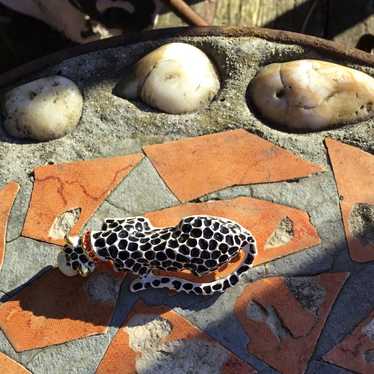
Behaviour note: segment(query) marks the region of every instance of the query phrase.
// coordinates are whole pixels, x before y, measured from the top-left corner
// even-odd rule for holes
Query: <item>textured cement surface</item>
[[[333,176],[323,143],[324,137],[332,137],[374,153],[374,120],[334,130],[302,135],[288,134],[265,125],[252,113],[245,100],[248,83],[260,67],[269,63],[302,58],[316,57],[343,63],[313,50],[294,45],[284,45],[255,38],[227,39],[217,37],[205,38],[179,38],[178,40],[192,43],[206,51],[217,64],[221,73],[222,89],[209,108],[198,113],[179,115],[158,113],[138,102],[129,102],[113,95],[112,90],[126,68],[145,53],[166,41],[138,43],[130,46],[105,50],[74,58],[36,74],[30,79],[51,74],[61,74],[73,80],[82,90],[85,101],[82,119],[76,131],[61,139],[45,143],[14,142],[0,129],[0,186],[13,179],[22,185],[9,220],[8,241],[4,265],[0,275],[0,292],[10,294],[55,263],[57,247],[25,238],[19,237],[32,189],[32,169],[43,164],[127,154],[138,152],[143,145],[157,143],[188,136],[193,136],[242,127],[309,160],[322,164],[327,171],[316,175],[290,182],[234,187],[202,197],[199,201],[246,196],[256,197],[307,211],[321,238],[321,244],[315,247],[256,268],[241,280],[239,284],[222,295],[206,298],[181,294],[172,297],[164,290],[150,290],[141,294],[148,303],[167,304],[257,369],[261,373],[278,373],[246,351],[248,339],[231,312],[235,300],[250,281],[274,275],[304,276],[333,271],[352,272],[328,319],[307,372],[341,374],[349,372],[323,362],[320,358],[348,333],[374,307],[374,264],[352,263],[348,253],[340,213],[338,196]],[[128,293],[129,280],[125,279],[108,334],[77,340],[65,344],[16,354],[4,335],[0,332],[0,349],[24,365],[34,373],[64,373],[67,366],[72,368],[71,373],[93,373],[117,328],[122,322],[139,296]],[[178,204],[177,200],[164,184],[148,160],[144,159],[105,201],[88,223],[87,227],[98,228],[103,218],[133,215]],[[347,64],[374,76],[374,69]]]

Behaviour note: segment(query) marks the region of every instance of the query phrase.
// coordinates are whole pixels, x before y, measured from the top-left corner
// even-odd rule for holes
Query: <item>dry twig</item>
[[[209,23],[192,9],[191,7],[182,0],[162,0],[165,4],[171,8],[182,17],[190,24],[196,26],[209,26]]]

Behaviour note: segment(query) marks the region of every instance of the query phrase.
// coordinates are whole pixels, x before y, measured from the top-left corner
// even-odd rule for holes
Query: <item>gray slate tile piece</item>
[[[124,210],[127,216],[136,215],[142,215],[144,212],[161,209],[172,206],[177,205],[178,201],[174,195],[168,189],[149,160],[145,157],[141,162],[117,188],[112,193],[107,200],[116,207]]]
[[[21,237],[7,244],[4,263],[0,273],[0,291],[7,293],[11,293],[17,288],[25,285],[33,278],[40,275],[52,266],[56,266],[57,262],[57,255],[60,249],[59,247],[46,243],[39,242],[28,238]]]

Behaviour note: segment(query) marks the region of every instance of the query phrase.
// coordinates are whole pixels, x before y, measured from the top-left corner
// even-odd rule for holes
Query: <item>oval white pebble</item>
[[[83,105],[83,99],[79,89],[75,83],[65,77],[59,76],[51,76],[33,81],[17,87],[7,92],[2,99],[2,106],[5,119],[4,123],[4,127],[8,134],[17,138],[27,138],[40,141],[45,141],[60,138],[73,130],[77,125],[81,117]]]
[[[131,72],[119,82],[114,91],[116,95],[128,99],[140,98],[147,104],[164,112],[176,114],[192,112],[207,106],[220,89],[220,82],[216,69],[206,54],[198,48],[185,43],[170,43],[158,48],[145,56],[135,64]]]
[[[256,108],[265,119],[294,131],[317,131],[325,129],[358,122],[368,119],[374,115],[374,78],[357,70],[329,62],[314,60],[300,60],[291,62],[271,64],[263,68],[252,81],[249,88],[249,98]]]

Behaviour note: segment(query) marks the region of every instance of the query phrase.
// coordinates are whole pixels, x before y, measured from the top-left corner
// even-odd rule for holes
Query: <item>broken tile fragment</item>
[[[204,203],[189,203],[158,211],[146,213],[146,217],[150,219],[153,225],[161,227],[174,226],[184,217],[191,215],[209,215],[231,219],[239,223],[253,234],[256,239],[259,253],[255,259],[254,265],[258,265],[299,251],[320,244],[320,239],[316,230],[310,222],[308,214],[304,211],[262,200],[246,197],[240,197],[229,200],[212,201]],[[166,274],[179,276],[196,281],[211,281],[225,276],[237,268],[241,260],[237,258],[226,267],[207,276],[198,278],[187,272],[171,273]]]
[[[372,374],[374,371],[374,311],[372,311],[369,316],[356,327],[351,334],[346,337],[334,348],[324,356],[324,360],[340,367],[362,374]]]
[[[164,306],[148,306],[143,301],[139,301],[132,310],[128,318],[113,339],[95,374],[115,374],[119,373],[126,374],[149,372],[170,373],[175,372],[177,367],[179,372],[237,374],[255,374],[255,370],[221,345],[175,312]]]
[[[218,190],[231,186],[258,183],[274,182],[304,177],[323,170],[320,166],[301,159],[290,152],[242,129],[180,140],[164,144],[145,146],[144,151],[168,186],[180,201],[188,201]]]
[[[345,232],[346,237],[351,257],[355,261],[362,262],[366,262],[374,260],[374,156],[357,148],[332,139],[325,140],[331,162],[340,198],[340,204]]]
[[[58,269],[54,269],[33,282],[30,286],[23,289],[12,299],[0,305],[0,327],[14,348],[17,352],[59,344],[72,340],[98,334],[105,333],[110,322],[122,281],[126,273],[114,273],[106,267],[98,267],[94,273],[88,278],[75,277],[71,278],[65,277]]]
[[[22,234],[27,237],[52,243],[62,245],[65,233],[69,232],[73,235],[78,233],[95,211],[113,190],[144,157],[140,154],[68,163],[64,164],[50,165],[39,167],[34,170],[35,180],[29,209],[26,218]]]
[[[3,263],[5,255],[5,246],[6,240],[7,226],[9,215],[15,199],[20,187],[16,182],[11,182],[0,189],[0,270],[1,270]]]
[[[283,374],[303,374],[306,369],[326,320],[334,302],[348,275],[347,273],[327,273],[316,276],[287,278],[279,277],[261,279],[247,286],[236,302],[234,310],[237,317],[249,338],[248,351],[256,356]]]
[[[31,374],[31,372],[23,367],[23,366],[6,355],[4,353],[0,352],[0,373],[13,374]]]

